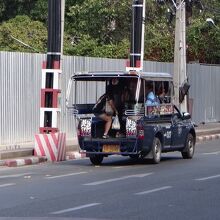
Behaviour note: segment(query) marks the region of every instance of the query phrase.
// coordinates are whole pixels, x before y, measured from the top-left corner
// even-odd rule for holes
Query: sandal
[[[108,139],[109,137],[109,135],[105,134],[101,137],[104,139]]]

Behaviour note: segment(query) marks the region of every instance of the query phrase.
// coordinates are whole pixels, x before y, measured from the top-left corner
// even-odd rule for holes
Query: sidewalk
[[[33,143],[25,143],[27,144],[23,144],[12,146],[8,146],[4,148],[0,148],[0,166],[16,167],[19,166],[29,165],[41,163],[47,161],[47,157],[40,157],[34,156],[33,151],[34,147]],[[195,130],[196,128],[196,136],[197,134],[196,142],[198,143],[204,141],[216,139],[220,139],[220,122],[215,122],[217,123],[208,123],[196,125]],[[67,147],[66,160],[71,160],[75,159],[84,158],[86,154],[79,153],[79,148],[78,143],[76,138],[71,140],[67,140]]]
[[[195,128],[196,130],[197,140],[195,141],[199,142],[208,140],[219,139],[220,137],[220,122],[217,122],[213,123],[202,123],[198,125]]]

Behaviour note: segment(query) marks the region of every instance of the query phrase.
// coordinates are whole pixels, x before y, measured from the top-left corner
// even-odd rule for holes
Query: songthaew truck
[[[68,85],[66,101],[67,108],[74,115],[80,151],[85,152],[87,157],[89,157],[92,164],[97,165],[102,164],[103,158],[113,155],[119,155],[126,156],[135,159],[148,157],[151,162],[156,164],[160,162],[162,153],[166,153],[174,151],[179,151],[184,159],[191,159],[194,154],[196,138],[195,130],[189,113],[180,111],[172,102],[173,94],[173,78],[169,73],[147,72],[138,73],[134,72],[79,72],[72,75]],[[108,138],[103,138],[106,121],[98,114],[94,113],[94,107],[101,96],[106,93],[111,83],[113,78],[118,80],[120,89],[116,93],[117,99],[120,102],[118,112],[120,119],[120,130],[110,128]],[[113,122],[116,116],[115,112],[111,117]],[[148,99],[152,99],[153,94],[155,99],[150,103]]]

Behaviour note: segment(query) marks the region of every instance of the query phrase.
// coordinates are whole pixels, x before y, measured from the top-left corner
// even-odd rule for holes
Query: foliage
[[[46,23],[47,19],[47,15],[48,7],[47,0],[38,0],[36,1],[31,1],[34,3],[29,13],[27,13],[25,14],[29,16],[34,20],[38,20],[42,22]]]
[[[174,58],[173,51],[174,53],[174,29],[173,24],[169,24],[167,21],[167,16],[162,16],[161,18],[161,14],[167,15],[166,14],[166,7],[155,7],[155,5],[151,0],[151,5],[149,1],[146,10],[147,18],[145,32],[145,59],[149,60],[165,62],[172,62]]]
[[[109,1],[103,0],[82,0],[71,6],[67,10],[66,23],[66,27],[68,34],[72,40],[72,47],[64,51],[70,54],[85,56],[95,56],[102,57],[119,58],[123,58],[127,57],[128,53],[129,43],[128,41],[130,33],[130,24],[131,10],[128,6],[128,0],[120,0],[122,1],[114,0]]]
[[[206,62],[207,63],[212,63],[210,64],[219,63],[220,61],[220,44],[219,46],[220,38],[220,31],[217,31],[215,27],[213,27],[208,24],[203,22],[203,20],[197,18],[193,20],[192,24],[188,27],[187,42],[188,48],[187,53],[188,61],[198,61],[202,63]]]
[[[146,31],[145,46],[145,59],[149,60],[165,62],[172,62],[174,58],[173,56],[174,46],[174,36],[173,32],[170,32],[159,24],[156,28],[155,25],[149,24]]]
[[[0,36],[0,46],[1,50],[13,51],[32,52],[45,52],[46,50],[47,35],[47,31],[44,25],[40,22],[31,20],[29,17],[25,16],[16,16],[16,17],[5,22],[0,26],[0,33],[2,33]],[[25,46],[21,43],[19,43],[18,40],[21,41],[26,44],[30,46],[31,47]],[[19,40],[13,39],[15,38]]]
[[[129,53],[132,4],[133,0],[65,0],[65,25],[64,48],[64,53],[71,55],[119,58],[127,58]],[[47,0],[0,0],[0,40],[0,49],[14,51],[33,51],[33,49],[26,47],[12,39],[11,35],[41,52],[45,52],[47,39]],[[220,63],[220,0],[200,0],[202,7],[195,0],[191,11],[187,11],[187,28],[186,32],[187,42],[187,60],[209,63]],[[174,48],[175,16],[172,21],[170,15],[175,14],[175,9],[171,0],[146,0],[145,53],[144,58],[148,60],[173,62]],[[211,26],[206,22],[206,18],[211,18],[215,21],[215,26]],[[167,12],[168,7],[172,14]]]
[[[117,44],[109,44],[99,45],[99,43],[95,40],[90,37],[91,36],[85,35],[80,40],[76,45],[72,45],[71,47],[66,48],[66,52],[71,55],[85,56],[98,57],[115,58],[119,58],[123,57],[124,58],[128,55],[129,41],[125,40],[123,40]]]
[[[18,15],[23,15],[29,13],[33,7],[36,0],[0,0],[0,21],[6,21],[12,18],[13,18]]]
[[[101,43],[113,43],[117,42],[121,40],[125,37],[128,37],[129,31],[130,26],[131,25],[127,26],[123,24],[129,24],[130,16],[128,16],[130,9],[126,7],[128,0],[114,1],[115,0],[110,1],[102,0],[86,0],[81,3],[82,4],[78,3],[70,7],[67,15],[68,29],[68,33],[74,35],[72,36],[79,35],[77,36],[88,35],[97,40]]]

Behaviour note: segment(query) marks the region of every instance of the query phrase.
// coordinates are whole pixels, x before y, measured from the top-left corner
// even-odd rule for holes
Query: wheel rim
[[[188,147],[190,155],[194,154],[193,153],[193,149],[194,151],[193,147],[193,143],[192,139],[189,139],[188,143]]]
[[[161,154],[161,150],[160,143],[159,142],[156,142],[155,149],[155,158],[158,162],[160,159]]]

